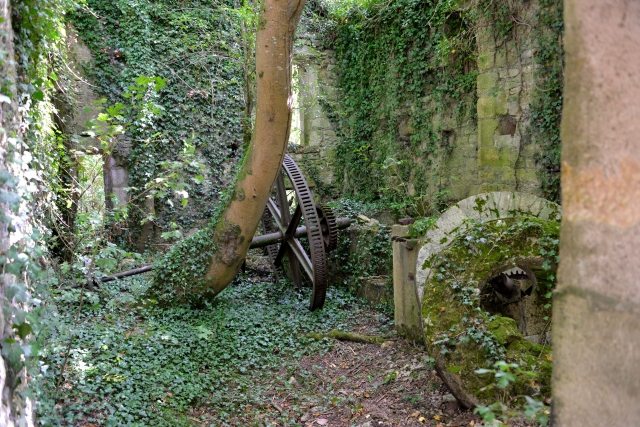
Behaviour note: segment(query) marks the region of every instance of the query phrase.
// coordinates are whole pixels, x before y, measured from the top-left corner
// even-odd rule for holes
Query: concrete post
[[[565,0],[565,40],[566,58],[562,134],[563,145],[562,160],[563,217],[560,244],[560,265],[553,311],[554,359],[552,384],[553,392],[553,425],[561,427],[631,426],[640,424],[640,263],[638,259],[640,244],[640,24],[640,2],[625,0]]]
[[[394,303],[394,320],[396,329],[400,334],[417,341],[422,341],[421,318],[415,286],[415,273],[417,257],[420,247],[417,240],[408,239],[409,229],[408,225],[392,225],[393,271]]]

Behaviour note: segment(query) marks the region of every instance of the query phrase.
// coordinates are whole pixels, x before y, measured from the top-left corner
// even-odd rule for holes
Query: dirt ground
[[[424,350],[405,341],[388,341],[384,345],[337,342],[333,351],[321,357],[303,359],[300,364],[300,372],[313,379],[320,393],[331,387],[346,398],[339,401],[334,400],[308,410],[299,420],[306,426],[320,425],[373,427],[378,426],[457,426],[480,425],[480,418],[470,411],[461,410],[455,399],[444,386],[425,360]],[[275,402],[284,405],[286,401]]]
[[[221,425],[242,426],[252,425],[267,426],[280,426],[291,425],[309,427],[321,426],[342,427],[411,426],[457,427],[482,425],[481,418],[469,410],[462,409],[437,376],[423,347],[398,337],[390,327],[380,326],[381,315],[372,309],[352,323],[352,332],[364,335],[380,335],[388,339],[382,344],[366,344],[347,341],[333,341],[333,348],[325,354],[305,357],[297,363],[286,363],[274,377],[273,384],[262,393],[258,407],[247,406],[246,410]],[[286,383],[284,388],[281,381]]]

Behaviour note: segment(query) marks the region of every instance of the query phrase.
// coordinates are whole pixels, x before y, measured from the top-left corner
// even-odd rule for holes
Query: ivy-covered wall
[[[146,93],[144,99],[152,100],[160,110],[145,120],[134,119],[113,147],[112,166],[107,161],[104,166],[125,169],[128,199],[118,203],[130,201],[127,216],[115,218],[110,237],[125,244],[137,244],[140,249],[149,248],[145,243],[157,243],[160,232],[179,230],[186,234],[206,223],[212,216],[222,190],[229,185],[233,177],[233,166],[241,155],[245,129],[245,69],[242,21],[233,2],[192,0],[180,3],[179,7],[173,1],[124,1],[88,0],[86,7],[76,10],[70,20],[80,39],[90,49],[91,61],[82,65],[84,77],[94,86],[94,92],[107,100],[106,105],[131,104],[131,86],[139,76],[160,77],[166,80],[166,85],[156,93]],[[168,168],[180,178],[188,192],[187,204],[183,204],[184,193],[172,191],[164,177]],[[167,162],[182,160],[188,147],[193,147],[192,161],[183,161],[180,170]],[[78,112],[86,106],[81,103],[74,107]]]
[[[308,2],[298,30],[294,60],[299,122],[299,132],[292,135],[289,150],[306,172],[307,179],[324,200],[352,194],[365,201],[384,201],[398,216],[429,214],[456,200],[487,191],[509,190],[538,194],[557,201],[559,197],[559,127],[562,98],[562,9],[560,0],[458,1],[433,1],[393,0],[389,2]],[[193,0],[177,10],[171,2],[89,0],[70,20],[92,57],[79,66],[97,95],[106,96],[109,104],[127,101],[128,88],[139,75],[163,77],[168,83],[153,98],[162,111],[141,125],[130,126],[119,140],[105,166],[118,181],[106,190],[132,199],[127,216],[114,218],[111,239],[145,248],[150,240],[161,248],[173,242],[158,240],[159,233],[179,229],[184,236],[203,225],[211,217],[222,189],[230,183],[232,171],[250,129],[251,95],[251,5],[241,8],[221,0],[212,5]],[[194,147],[195,162],[186,162],[178,173],[188,185],[188,202],[185,207],[178,192],[148,190],[164,174],[167,161],[181,160],[186,146]],[[205,170],[188,165],[204,163]],[[79,100],[76,111],[87,104]]]
[[[394,0],[380,4],[375,3],[330,10],[330,23],[316,28],[316,37],[306,37],[298,58],[304,69],[300,76],[301,93],[315,97],[322,110],[307,108],[308,125],[302,139],[303,150],[323,153],[316,158],[308,155],[307,171],[316,179],[319,188],[329,187],[339,194],[353,194],[368,200],[385,199],[400,214],[427,214],[450,202],[483,192],[505,190],[538,194],[555,201],[559,200],[559,128],[562,99],[562,2],[558,0],[492,2],[483,0],[471,2]],[[333,126],[325,131],[328,120]]]

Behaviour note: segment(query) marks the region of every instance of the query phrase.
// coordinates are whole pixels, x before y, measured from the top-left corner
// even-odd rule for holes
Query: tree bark
[[[640,265],[637,256],[640,240],[640,75],[640,2],[624,0],[566,0],[565,5],[565,36],[566,65],[562,131],[563,147],[562,160],[563,216],[560,246],[559,283],[554,299],[553,320],[554,363],[552,383],[554,396],[552,422],[555,426],[621,426],[638,425],[640,418]]]
[[[261,9],[256,39],[257,109],[253,139],[247,152],[236,182],[233,197],[215,230],[214,241],[217,249],[213,256],[205,279],[207,285],[217,293],[221,291],[230,283],[243,262],[282,163],[288,141],[291,122],[292,66],[292,53],[294,34],[305,0],[264,0]]]

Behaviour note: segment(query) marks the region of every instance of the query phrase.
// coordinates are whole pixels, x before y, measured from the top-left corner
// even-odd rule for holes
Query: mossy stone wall
[[[399,105],[392,118],[381,120],[372,132],[371,146],[376,146],[378,139],[388,138],[389,133],[395,133],[396,144],[388,148],[386,155],[397,159],[410,152],[410,172],[401,174],[392,168],[372,171],[386,176],[380,177],[380,186],[397,187],[411,196],[425,194],[433,200],[435,191],[449,190],[445,198],[451,202],[484,192],[497,191],[517,191],[538,195],[541,185],[537,172],[536,157],[541,150],[532,137],[531,122],[531,105],[536,89],[536,61],[537,45],[535,29],[539,18],[540,7],[537,1],[523,2],[513,12],[518,23],[508,33],[501,30],[501,23],[480,15],[476,23],[474,57],[469,66],[468,73],[475,73],[475,86],[462,101],[471,104],[470,114],[462,115],[452,107],[434,107],[434,100],[428,96],[423,99],[424,108],[432,108],[436,113],[431,116],[427,124],[417,125],[417,118],[422,112],[413,105]],[[300,78],[301,97],[307,106],[301,114],[304,129],[299,159],[320,187],[330,187],[342,194],[352,192],[355,187],[348,173],[336,177],[337,164],[336,147],[340,147],[340,140],[351,131],[349,122],[339,128],[332,114],[342,114],[342,92],[335,92],[334,84],[339,81],[340,63],[336,64],[336,57],[332,51],[323,49],[320,42],[307,34],[296,58],[301,67]],[[424,139],[421,125],[437,131],[444,156],[437,161],[427,147],[431,142],[426,139],[416,142],[416,135]],[[386,129],[392,120],[395,124],[395,130]],[[394,103],[394,99],[387,99],[384,104]],[[398,72],[390,67],[389,74]],[[371,187],[372,193],[379,190]]]

